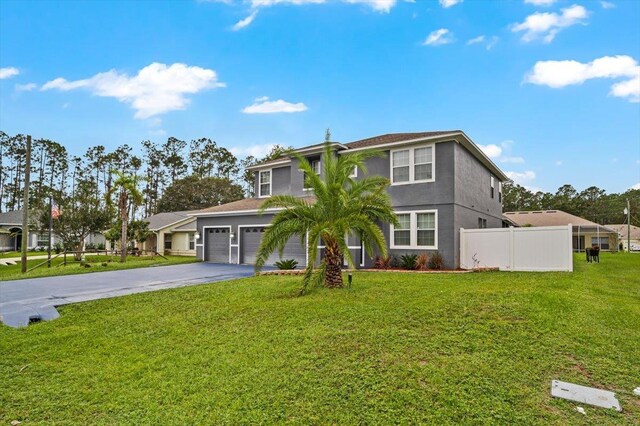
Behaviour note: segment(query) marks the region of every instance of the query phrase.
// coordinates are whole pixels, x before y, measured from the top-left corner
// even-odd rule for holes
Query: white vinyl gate
[[[566,226],[478,229],[460,229],[460,267],[464,269],[485,268],[496,268],[507,271],[573,271],[572,224]]]

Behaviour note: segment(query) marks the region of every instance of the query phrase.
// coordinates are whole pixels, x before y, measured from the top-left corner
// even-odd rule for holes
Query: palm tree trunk
[[[126,194],[123,189],[120,194],[120,200],[121,226],[121,262],[124,263],[126,262],[127,252],[127,223],[128,225]]]
[[[344,287],[342,275],[342,257],[339,248],[335,242],[325,241],[325,259],[324,259],[326,267],[325,272],[325,287],[330,288],[342,288]]]

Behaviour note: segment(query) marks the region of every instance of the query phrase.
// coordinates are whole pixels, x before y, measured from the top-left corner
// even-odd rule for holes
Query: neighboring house
[[[196,255],[195,245],[196,221],[194,217],[188,215],[189,211],[183,211],[181,212],[168,212],[156,214],[145,219],[149,224],[149,229],[152,233],[146,241],[139,246],[143,250],[156,252],[163,254],[194,256]]]
[[[573,235],[573,247],[574,251],[584,251],[585,247],[599,246],[604,251],[618,251],[618,236],[617,232],[610,228],[560,210],[544,210],[540,211],[521,211],[504,213],[504,218],[520,227],[535,226],[563,226],[572,225]]]
[[[630,227],[630,242],[627,236],[628,236],[628,224],[609,224],[605,226],[617,232],[619,237],[619,241],[622,246],[622,250],[629,251],[627,245],[629,241],[631,246],[631,251],[640,251],[640,227],[632,225]]]
[[[400,224],[397,228],[387,223],[381,226],[387,241],[390,254],[441,252],[447,268],[457,268],[459,264],[459,228],[498,228],[502,226],[502,182],[508,178],[463,132],[457,131],[388,134],[347,143],[332,143],[332,155],[342,155],[363,150],[377,149],[385,153],[383,157],[368,159],[365,164],[370,175],[380,175],[390,179],[389,193]],[[198,241],[196,245],[198,258],[212,262],[253,264],[264,231],[278,210],[272,209],[259,216],[257,212],[264,199],[275,194],[290,194],[296,197],[308,197],[309,202],[313,202],[313,194],[305,188],[303,172],[299,170],[297,159],[284,156],[277,159],[250,167],[255,176],[255,197],[205,209],[192,214],[197,220]],[[323,143],[296,149],[297,153],[307,158],[318,174],[322,173]],[[282,258],[295,258],[302,267],[308,262],[306,251],[299,238],[293,238],[285,248]],[[348,243],[353,259],[360,267],[371,267],[375,259],[366,256],[358,239],[351,237]],[[276,251],[266,263],[271,264],[280,257]],[[363,170],[354,170],[355,179],[363,178]]]
[[[22,239],[22,220],[23,210],[18,210],[2,213],[0,213],[0,251],[12,251],[21,249]],[[34,226],[30,225],[27,245],[28,249],[47,247],[49,243],[49,237],[48,232],[38,232],[34,230]],[[105,239],[103,235],[99,234],[91,234],[85,238],[85,244],[90,243],[96,245],[101,244],[105,244]],[[53,244],[61,242],[60,238],[54,234],[52,236]]]

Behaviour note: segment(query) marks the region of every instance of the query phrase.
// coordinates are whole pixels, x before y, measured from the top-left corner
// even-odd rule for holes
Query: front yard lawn
[[[639,424],[640,399],[631,393],[640,383],[640,256],[604,253],[600,264],[586,264],[581,256],[575,257],[576,273],[508,273],[492,272],[456,275],[373,273],[355,273],[352,290],[316,290],[307,296],[295,297],[301,277],[264,276],[84,303],[61,308],[61,318],[22,329],[0,328],[0,424],[18,420],[26,424],[72,423],[77,424],[420,424]],[[549,397],[552,378],[616,391],[624,412],[585,406],[586,416],[575,411],[577,404]]]
[[[0,265],[0,281],[51,276],[79,274],[155,266],[171,265],[196,262],[198,260],[194,257],[182,256],[165,256],[167,259],[157,256],[152,257],[148,256],[127,256],[127,263],[119,263],[120,258],[119,255],[96,255],[88,254],[85,261],[92,266],[88,267],[82,266],[77,262],[73,262],[73,256],[68,254],[67,258],[68,264],[64,266],[62,257],[53,259],[51,269],[45,264],[27,273],[22,275],[20,261],[13,265],[4,266]],[[28,268],[30,268],[47,261],[44,259],[27,259]],[[106,262],[106,267],[102,264]]]

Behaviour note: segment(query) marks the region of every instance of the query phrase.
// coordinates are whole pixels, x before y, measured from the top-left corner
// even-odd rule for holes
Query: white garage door
[[[207,228],[205,234],[205,253],[204,260],[209,262],[220,263],[229,263],[230,235],[228,228]]]
[[[263,235],[266,229],[265,227],[244,227],[240,229],[240,263],[249,264],[255,264],[258,249]],[[280,257],[278,251],[272,253],[265,263],[267,265],[272,265],[277,261],[281,259],[295,259],[298,263],[298,267],[306,267],[306,258],[305,249],[300,243],[299,237],[293,237],[285,246],[282,257]]]

